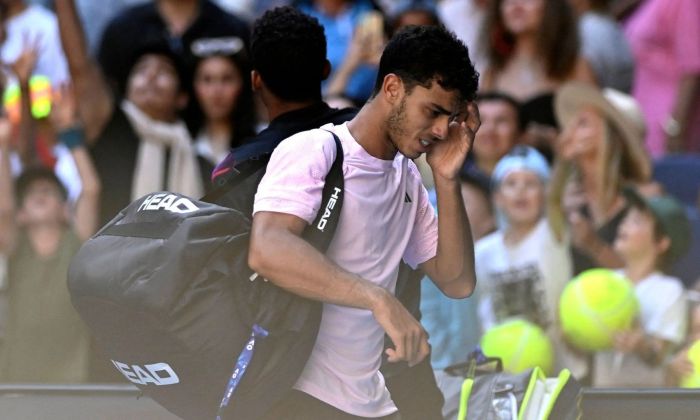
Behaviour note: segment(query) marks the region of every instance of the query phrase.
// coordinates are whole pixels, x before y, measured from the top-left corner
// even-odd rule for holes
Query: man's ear
[[[386,100],[391,104],[399,103],[405,93],[403,81],[395,74],[391,73],[385,76],[382,85],[381,91]]]
[[[256,70],[252,70],[251,73],[251,82],[252,90],[255,92],[259,92],[262,88],[263,83],[262,80],[260,73]]]
[[[323,66],[322,75],[322,80],[326,80],[330,74],[332,69],[332,66],[330,62],[326,59]]]

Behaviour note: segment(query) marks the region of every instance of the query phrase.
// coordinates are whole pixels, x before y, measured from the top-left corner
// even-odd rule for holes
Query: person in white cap
[[[551,339],[555,349],[555,369],[569,368],[578,379],[587,373],[586,362],[571,352],[564,343],[557,326],[558,302],[564,287],[571,277],[572,269],[571,259],[565,242],[556,240],[545,218],[546,190],[550,174],[547,160],[536,150],[530,146],[517,145],[497,163],[492,176],[493,199],[500,229],[476,242],[475,248],[475,258],[477,279],[478,315],[483,332],[512,317],[523,317],[543,328]]]

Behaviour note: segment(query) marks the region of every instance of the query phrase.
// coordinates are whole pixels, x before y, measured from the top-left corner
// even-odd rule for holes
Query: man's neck
[[[263,96],[263,102],[267,108],[269,121],[272,121],[281,115],[290,112],[299,110],[321,102],[321,99],[316,100],[296,101],[295,102],[289,101],[282,101],[275,98]]]
[[[162,18],[165,22],[171,35],[182,35],[189,27],[198,15],[200,4],[200,0],[159,0],[156,5],[158,11]]]
[[[369,100],[352,120],[348,122],[348,128],[352,136],[363,148],[367,153],[376,158],[384,160],[392,160],[398,151],[389,138],[386,128],[385,113],[380,109],[376,98]]]

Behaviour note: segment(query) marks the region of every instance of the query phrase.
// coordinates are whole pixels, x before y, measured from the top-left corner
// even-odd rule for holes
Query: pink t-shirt
[[[646,144],[653,157],[658,157],[665,154],[665,137],[663,126],[672,112],[678,93],[679,83],[683,76],[700,74],[700,0],[646,0],[626,23],[625,32],[633,51],[636,63],[634,79],[633,94],[641,106],[647,125]],[[700,107],[691,112],[690,121],[696,121],[700,126]],[[691,125],[690,139],[700,135],[700,127]],[[685,147],[694,148],[699,146],[690,144]]]
[[[399,153],[393,160],[381,160],[370,155],[355,141],[345,124],[336,126],[329,124],[322,128],[337,133],[344,150],[343,170],[345,181],[344,200],[338,227],[326,255],[341,267],[393,292],[396,284],[399,264],[402,259],[413,268],[435,256],[437,249],[437,220],[415,164]],[[388,415],[396,411],[379,369],[383,347],[384,332],[370,311],[324,303],[320,332],[310,358],[295,388],[353,415],[368,417],[378,417]],[[331,133],[317,129],[297,134],[285,140],[275,149],[255,197],[254,213],[268,211],[292,214],[312,223],[319,209],[325,177],[335,157],[336,149]]]

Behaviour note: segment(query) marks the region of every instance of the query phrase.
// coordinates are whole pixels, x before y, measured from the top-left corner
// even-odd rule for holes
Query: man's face
[[[166,121],[172,120],[178,111],[184,104],[183,94],[180,90],[180,81],[175,67],[167,57],[156,54],[144,54],[134,65],[129,76],[127,88],[127,98],[151,118]]]
[[[515,143],[518,135],[518,121],[517,110],[512,105],[505,101],[501,100],[483,100],[478,103],[481,125],[476,135],[474,146],[474,153],[477,158],[495,162],[506,154],[512,147]]]
[[[466,114],[466,108],[460,100],[458,92],[445,90],[434,81],[428,89],[417,85],[408,93],[403,89],[401,96],[395,103],[387,120],[387,133],[393,148],[409,158],[414,159],[429,151],[433,144],[446,138],[449,124],[453,120],[463,119]]]

